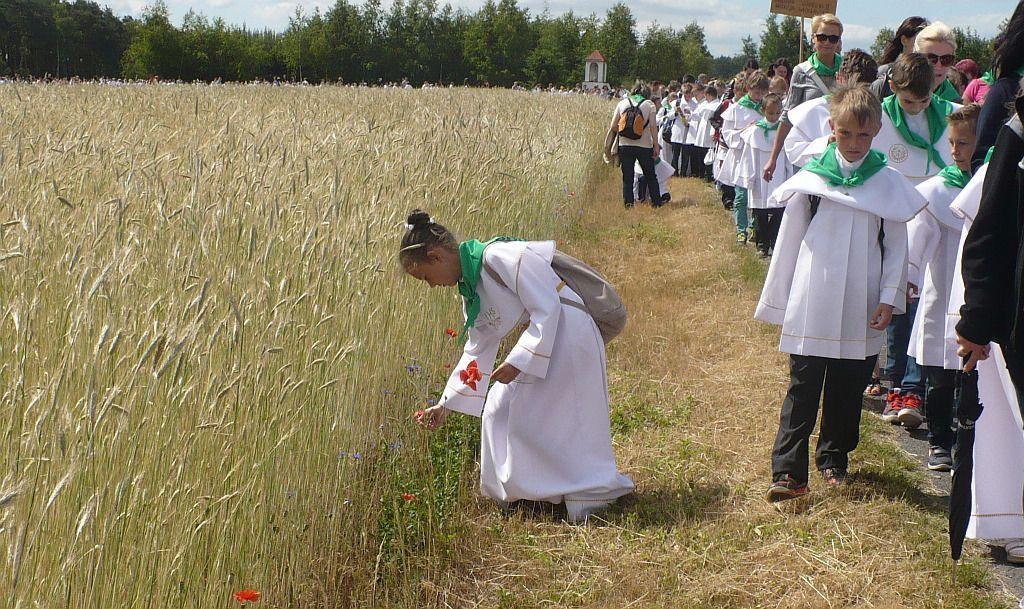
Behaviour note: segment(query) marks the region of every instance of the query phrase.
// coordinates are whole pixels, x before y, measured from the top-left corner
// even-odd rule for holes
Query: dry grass
[[[777,331],[751,319],[765,266],[733,242],[728,219],[710,190],[692,181],[673,181],[674,204],[663,210],[621,211],[617,178],[609,173],[589,204],[587,216],[567,247],[608,272],[634,312],[629,330],[610,350],[614,428],[620,468],[630,473],[639,486],[634,501],[616,510],[604,525],[573,529],[547,514],[523,514],[506,519],[481,501],[460,569],[428,584],[435,602],[451,607],[771,607],[775,608],[840,607],[1009,607],[1009,598],[991,589],[982,561],[974,557],[961,567],[958,585],[951,584],[942,501],[926,483],[917,466],[894,446],[888,428],[866,413],[861,446],[852,458],[853,485],[841,493],[829,493],[813,480],[811,497],[773,507],[762,498],[770,476],[769,456],[787,376],[786,358],[777,351]]]

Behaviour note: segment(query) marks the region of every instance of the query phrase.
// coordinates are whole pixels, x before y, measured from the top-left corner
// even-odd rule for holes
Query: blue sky
[[[899,0],[839,0],[837,13],[846,25],[845,48],[868,47],[881,26],[895,27],[906,16],[921,15],[933,20],[943,20],[951,26],[972,27],[983,35],[992,36],[1001,21],[1010,15],[1015,5],[1014,0]],[[629,0],[629,4],[638,20],[641,30],[652,22],[679,27],[695,20],[704,27],[708,37],[710,50],[715,54],[731,54],[739,50],[740,38],[751,33],[756,39],[771,0]],[[283,30],[287,26],[288,18],[299,5],[309,12],[318,6],[323,11],[333,4],[332,0],[167,0],[174,21],[179,24],[183,15],[191,8],[210,17],[222,17],[230,23]],[[575,2],[567,0],[519,0],[519,4],[535,13],[543,11],[546,5],[555,14],[571,10],[579,14],[603,13],[615,0],[594,0],[587,2]],[[107,4],[118,14],[139,15],[149,0],[99,0],[101,4]],[[453,6],[476,10],[485,0],[450,0]]]

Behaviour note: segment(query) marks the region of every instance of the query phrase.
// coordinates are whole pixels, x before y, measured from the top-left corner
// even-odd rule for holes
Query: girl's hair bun
[[[426,212],[419,209],[414,209],[409,215],[407,219],[407,223],[411,229],[415,229],[425,227],[432,223],[430,215]]]

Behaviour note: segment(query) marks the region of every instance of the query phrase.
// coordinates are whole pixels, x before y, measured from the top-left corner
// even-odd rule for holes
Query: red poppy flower
[[[449,337],[454,339],[458,336],[458,332],[452,328],[446,328],[445,333]]]
[[[425,415],[425,410],[421,409],[415,411],[413,416],[414,420],[418,423],[421,423]]]
[[[483,379],[478,367],[477,362],[474,360],[468,364],[466,370],[460,372],[460,380],[471,389],[475,391],[477,390],[477,382]]]
[[[257,602],[262,594],[256,590],[246,589],[234,593],[234,597],[243,605],[247,602]]]
[[[412,493],[402,493],[401,498],[406,502],[411,502],[416,500],[416,494]]]
[[[452,365],[450,364],[444,364],[444,368],[447,370],[451,369],[452,367]]]

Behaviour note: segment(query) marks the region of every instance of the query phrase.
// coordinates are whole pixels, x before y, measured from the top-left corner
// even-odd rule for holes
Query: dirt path
[[[607,522],[571,528],[549,512],[521,512],[506,517],[481,499],[454,569],[442,581],[424,582],[425,601],[451,607],[910,607],[1016,607],[988,566],[988,548],[971,547],[955,586],[951,581],[945,530],[945,494],[894,440],[895,430],[872,415],[865,414],[861,445],[851,459],[852,485],[839,493],[827,492],[813,476],[810,497],[773,506],[762,498],[770,477],[769,456],[787,380],[786,358],[777,351],[777,330],[751,320],[766,266],[735,242],[729,221],[711,189],[693,180],[672,182],[674,202],[662,210],[622,210],[616,177],[610,172],[592,194],[581,196],[582,225],[563,246],[608,273],[631,309],[630,328],[609,351],[613,427],[620,467],[638,482],[635,498],[607,515]]]

